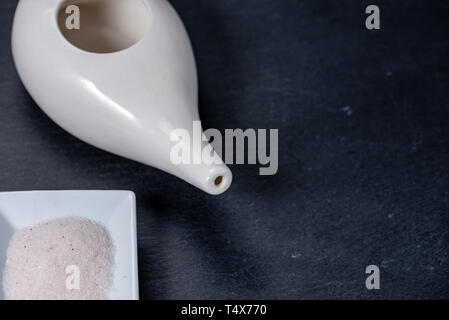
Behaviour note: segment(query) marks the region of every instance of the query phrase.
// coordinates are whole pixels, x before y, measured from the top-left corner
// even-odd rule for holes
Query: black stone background
[[[264,0],[172,0],[189,31],[197,58],[200,83],[200,111],[205,128],[279,128],[279,174],[269,177],[258,176],[258,166],[233,165],[234,182],[229,192],[217,197],[209,196],[168,174],[96,149],[67,134],[42,113],[24,89],[15,71],[10,50],[10,32],[16,0],[1,0],[0,8],[0,190],[83,189],[130,189],[137,194],[140,291],[142,299],[296,299],[449,298],[449,102],[448,91],[449,69],[449,5],[448,1]],[[367,31],[364,25],[365,6],[375,4],[381,8],[381,31]],[[365,267],[371,264],[379,265],[381,273],[381,290],[368,292],[365,287]]]

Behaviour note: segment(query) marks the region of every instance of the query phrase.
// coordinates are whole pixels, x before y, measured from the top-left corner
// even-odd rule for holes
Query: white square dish
[[[116,248],[114,280],[114,285],[110,295],[111,299],[126,300],[138,300],[139,296],[138,277],[137,249],[136,210],[134,193],[129,191],[26,191],[24,192],[0,192],[0,299],[3,299],[2,277],[9,241],[15,231],[53,219],[71,216],[84,217],[104,224],[109,231]]]

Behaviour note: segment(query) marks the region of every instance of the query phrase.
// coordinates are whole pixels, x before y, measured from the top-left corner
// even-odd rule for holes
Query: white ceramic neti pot
[[[169,157],[175,143],[172,133],[174,129],[183,128],[192,132],[192,122],[199,120],[196,67],[190,41],[181,20],[167,0],[20,0],[15,15],[12,36],[12,47],[14,59],[19,75],[30,94],[43,111],[60,126],[83,141],[105,150],[163,170],[174,175],[211,194],[221,194],[231,185],[232,173],[218,155],[213,152],[214,164],[174,164]],[[75,4],[80,10],[80,29],[69,30],[65,24],[69,16],[66,7]]]

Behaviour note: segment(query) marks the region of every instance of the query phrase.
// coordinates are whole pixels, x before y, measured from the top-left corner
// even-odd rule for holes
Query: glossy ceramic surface
[[[58,26],[58,12],[64,0],[20,0],[15,15],[12,37],[12,50],[18,72],[25,86],[35,101],[45,113],[64,129],[82,140],[104,150],[153,166],[172,174],[211,194],[220,194],[230,186],[232,179],[231,171],[215,153],[217,164],[190,164],[176,165],[170,161],[170,152],[175,143],[170,136],[173,130],[180,128],[192,131],[192,121],[199,120],[196,67],[192,48],[184,26],[169,2],[165,0],[140,0],[147,11],[146,32],[136,43],[123,50],[110,53],[95,53],[80,49],[67,40]],[[217,177],[222,177],[220,185],[215,183]]]

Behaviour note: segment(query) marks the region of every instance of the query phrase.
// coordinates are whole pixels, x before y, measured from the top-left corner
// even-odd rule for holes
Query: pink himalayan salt
[[[85,218],[70,217],[54,220],[18,231],[13,236],[9,245],[3,279],[5,299],[12,300],[85,300],[108,299],[113,282],[115,248],[109,233],[103,225]],[[72,275],[66,273],[67,266],[78,266],[80,273],[80,288],[69,290],[66,284],[66,279]]]

